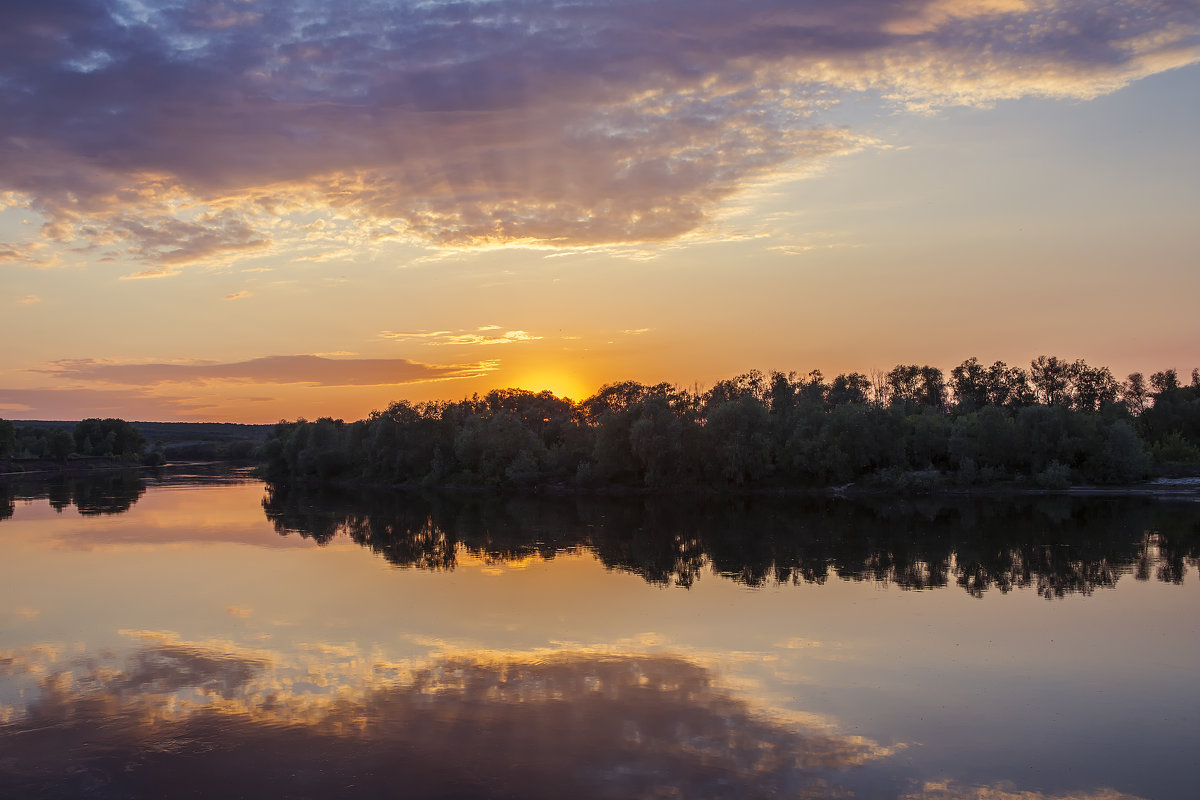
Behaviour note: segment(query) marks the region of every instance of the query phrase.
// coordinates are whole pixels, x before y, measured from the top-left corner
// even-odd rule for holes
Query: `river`
[[[1200,501],[1123,498],[911,499],[459,496],[321,491],[266,485],[245,472],[187,470],[0,488],[0,797],[154,797],[673,798],[835,797],[992,800],[1193,798],[1200,741],[1200,579]]]

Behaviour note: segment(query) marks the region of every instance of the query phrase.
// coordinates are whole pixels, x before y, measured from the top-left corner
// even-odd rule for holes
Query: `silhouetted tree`
[[[12,455],[15,450],[16,440],[14,424],[11,421],[0,419],[0,457],[7,457]]]
[[[1163,371],[1157,372],[1151,375],[1150,380],[1151,387],[1156,395],[1172,391],[1179,387],[1178,375],[1176,369],[1168,369]]]
[[[951,370],[950,387],[959,411],[971,411],[979,409],[991,402],[986,370],[975,357],[971,357]]]
[[[1119,387],[1108,367],[1091,367],[1082,360],[1077,360],[1072,366],[1071,375],[1074,392],[1073,407],[1084,411],[1099,411],[1105,406],[1116,402]]]
[[[129,460],[139,460],[146,440],[133,426],[123,420],[112,418],[103,419],[90,418],[81,421],[74,427],[75,451],[85,455],[109,456]]]
[[[52,458],[56,460],[65,462],[74,451],[75,445],[75,441],[71,434],[61,428],[55,428],[51,433],[49,438],[48,455]]]
[[[1045,405],[1060,406],[1070,406],[1071,377],[1073,367],[1070,363],[1060,360],[1054,356],[1049,357],[1042,355],[1032,361],[1029,375],[1037,400]]]
[[[870,399],[871,383],[867,376],[856,372],[836,376],[829,388],[827,395],[828,403],[831,407],[853,404],[865,405]]]
[[[1145,410],[1149,396],[1149,387],[1142,373],[1135,372],[1129,374],[1126,381],[1121,387],[1120,393],[1122,402],[1131,415],[1138,416]]]

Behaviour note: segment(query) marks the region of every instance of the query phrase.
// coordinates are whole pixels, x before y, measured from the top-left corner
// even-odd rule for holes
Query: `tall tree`
[[[1031,364],[1029,377],[1034,389],[1037,401],[1046,405],[1068,407],[1071,403],[1071,382],[1073,365],[1054,356],[1039,355]]]
[[[4,457],[12,455],[15,449],[16,438],[14,425],[11,421],[0,419],[0,457]]]
[[[48,448],[48,455],[55,460],[61,461],[65,462],[74,451],[75,447],[75,441],[71,434],[61,428],[55,428],[51,433],[49,437]]]
[[[1126,381],[1122,385],[1120,391],[1122,402],[1131,415],[1138,416],[1146,409],[1149,396],[1149,387],[1143,374],[1139,372],[1129,373]]]
[[[981,365],[975,357],[971,357],[951,370],[950,386],[958,409],[962,411],[973,411],[981,408],[990,402],[987,370]]]
[[[864,405],[869,401],[871,389],[871,382],[865,375],[855,372],[845,374],[840,374],[835,377],[828,390],[827,401],[830,407],[837,407],[847,405]]]
[[[1161,394],[1179,388],[1178,374],[1175,369],[1168,369],[1163,371],[1157,372],[1151,375],[1150,382],[1155,394]]]
[[[1107,405],[1115,402],[1120,387],[1107,367],[1090,367],[1081,359],[1072,364],[1073,403],[1076,410],[1098,411]]]

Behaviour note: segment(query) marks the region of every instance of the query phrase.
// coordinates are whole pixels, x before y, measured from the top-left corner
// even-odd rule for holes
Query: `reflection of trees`
[[[46,498],[51,506],[60,511],[74,504],[81,515],[97,515],[118,514],[128,511],[146,491],[146,483],[136,470],[121,470],[74,477],[58,477],[49,481],[0,483],[0,521],[11,516],[14,499],[30,500]]]
[[[537,798],[746,797],[823,797],[837,792],[838,771],[887,756],[890,751],[863,739],[776,721],[715,684],[708,669],[680,657],[570,653],[535,658],[452,656],[386,679],[362,684],[339,683],[335,698],[314,710],[304,708],[303,683],[278,680],[283,665],[177,643],[148,647],[121,664],[78,662],[72,671],[12,659],[11,668],[41,677],[35,702],[14,714],[0,732],[6,758],[0,767],[0,796],[368,796]]]
[[[459,547],[477,558],[500,561],[536,556],[548,558],[563,550],[587,548],[610,568],[631,571],[654,583],[691,585],[707,565],[718,575],[752,586],[776,583],[823,583],[833,574],[847,580],[872,581],[908,589],[929,589],[955,584],[977,597],[989,590],[1031,589],[1048,598],[1113,586],[1122,574],[1180,583],[1188,562],[1200,557],[1200,514],[1194,506],[1133,498],[1034,498],[852,501],[832,498],[752,499],[553,497],[456,496],[311,490],[279,484],[270,487],[263,508],[281,535],[295,532],[323,543],[341,532],[400,566],[452,570]]]

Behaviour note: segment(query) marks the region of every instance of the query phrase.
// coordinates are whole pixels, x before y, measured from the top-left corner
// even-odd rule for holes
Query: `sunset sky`
[[[1198,0],[526,0],[347,2],[92,0],[4,0],[0,23],[0,418],[25,419],[215,420],[249,422],[324,416],[357,419],[395,399],[457,399],[498,386],[547,389],[579,399],[605,383],[627,379],[703,386],[751,369],[866,371],[912,362],[950,368],[970,356],[1022,365],[1042,353],[1109,366],[1115,374],[1200,366],[1200,9]]]

